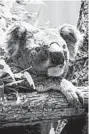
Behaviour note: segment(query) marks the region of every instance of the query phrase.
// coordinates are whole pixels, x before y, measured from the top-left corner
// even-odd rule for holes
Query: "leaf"
[[[21,102],[21,98],[18,93],[17,91],[16,96],[17,99],[16,104],[20,104]]]
[[[15,83],[15,78],[13,72],[12,72],[10,67],[9,66],[5,61],[6,60],[1,59],[0,61],[0,65],[4,66],[2,67],[4,68],[0,69],[0,72],[2,69],[2,74],[4,72],[9,74]]]
[[[64,120],[58,120],[58,125],[57,126],[55,134],[56,133],[62,134],[61,133],[62,131],[65,126],[68,122],[68,120],[66,119],[62,119]]]
[[[51,124],[51,128],[49,134],[55,134],[54,127],[53,129],[53,124]]]
[[[24,76],[23,73],[31,69],[32,67],[31,65],[30,67],[25,69],[18,73],[16,73],[14,74],[15,78],[22,78]]]
[[[25,80],[17,80],[19,81],[12,82],[5,85],[6,86],[11,86],[15,84],[17,85],[18,84],[23,82]]]
[[[42,1],[44,0],[30,0],[30,2],[28,3],[33,4],[42,4],[47,6],[48,5],[44,2]]]
[[[21,5],[34,4],[39,4],[46,5],[46,6],[48,5],[44,2],[42,1],[44,0],[17,0],[15,1]]]
[[[32,88],[35,89],[35,85],[33,80],[30,74],[26,71],[25,73],[24,71],[24,76]]]
[[[4,85],[2,81],[0,79],[0,100],[1,102],[4,98]]]
[[[39,17],[42,9],[40,7],[40,9],[37,15],[34,25],[34,27],[37,27],[39,23]]]
[[[23,77],[23,73],[16,73],[15,75],[14,73],[15,78],[19,78],[19,79]]]
[[[19,95],[18,91],[14,89],[10,89],[13,91],[14,91],[17,99],[16,104],[20,104],[21,102],[21,97]]]

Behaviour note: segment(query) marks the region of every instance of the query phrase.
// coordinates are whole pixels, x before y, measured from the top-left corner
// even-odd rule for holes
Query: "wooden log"
[[[78,108],[71,108],[69,107],[65,97],[59,92],[53,91],[42,93],[35,92],[29,93],[20,93],[19,96],[20,97],[16,102],[16,100],[11,98],[10,100],[5,101],[1,104],[0,105],[0,128],[12,126],[19,126],[32,125],[38,123],[42,123],[40,122],[51,120],[51,121],[60,119],[76,118],[80,116],[85,116],[86,113],[84,112],[86,107],[87,107],[88,101],[88,87],[81,87],[77,89],[80,90],[83,92],[84,96],[84,105],[82,108],[81,106]],[[8,97],[7,94],[6,97]]]

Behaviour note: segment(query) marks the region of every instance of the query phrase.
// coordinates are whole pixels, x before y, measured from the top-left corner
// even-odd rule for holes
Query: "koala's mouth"
[[[51,61],[50,59],[51,62],[48,64],[50,64],[47,71],[47,75],[50,77],[58,77],[62,75],[64,71],[66,63],[64,55],[60,52],[61,53],[58,52],[56,56],[56,58],[54,54],[52,59],[52,55],[51,58],[50,57]]]
[[[62,75],[64,71],[65,65],[64,63],[64,65],[60,65],[53,67],[49,67],[47,73],[48,76],[51,77],[58,77]]]
[[[65,61],[65,57],[63,52],[61,51],[59,46],[57,44],[58,48],[56,49],[54,45],[54,44],[50,47],[49,54],[49,66],[47,71],[47,75],[50,77],[58,77],[63,74],[65,65],[66,64]]]

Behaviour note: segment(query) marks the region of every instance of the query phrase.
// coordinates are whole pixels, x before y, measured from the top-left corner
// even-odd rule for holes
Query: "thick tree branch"
[[[0,126],[1,128],[11,126],[19,126],[30,125],[38,123],[40,123],[45,120],[45,121],[57,119],[67,119],[71,117],[75,118],[76,117],[83,116],[87,113],[83,112],[85,111],[85,107],[87,107],[88,101],[88,87],[80,87],[79,90],[83,90],[82,91],[84,95],[84,105],[82,108],[80,105],[80,107],[76,109],[77,108],[69,108],[68,104],[64,96],[59,92],[49,91],[51,92],[39,93],[35,92],[23,94],[24,93],[19,94],[20,98],[20,101],[16,101],[15,99],[11,99],[7,101],[0,105]]]

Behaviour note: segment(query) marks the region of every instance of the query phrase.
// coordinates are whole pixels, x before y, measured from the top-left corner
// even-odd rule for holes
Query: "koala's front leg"
[[[52,83],[46,84],[45,85],[43,89],[42,86],[38,86],[40,87],[36,90],[39,92],[46,92],[52,90],[56,91],[60,91],[66,98],[68,102],[69,106],[77,108],[83,105],[83,96],[82,92],[77,89],[77,87],[76,87],[69,81],[65,79],[62,79],[60,83],[57,81],[52,81]]]
[[[60,89],[61,91],[65,96],[70,106],[74,107],[78,107],[82,105],[80,104],[83,104],[83,96],[82,92],[77,89],[77,87],[75,87],[72,83],[65,79],[63,79],[60,84]]]

